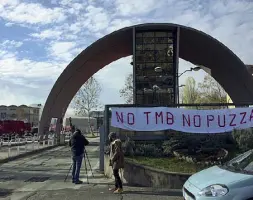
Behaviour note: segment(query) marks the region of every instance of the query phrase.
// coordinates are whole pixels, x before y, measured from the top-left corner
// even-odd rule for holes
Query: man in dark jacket
[[[73,166],[72,171],[72,182],[76,184],[82,184],[82,181],[79,180],[80,171],[82,163],[82,161],[85,156],[85,145],[86,147],[89,143],[89,141],[84,137],[79,129],[77,129],[69,141],[69,146],[71,147],[72,155]]]

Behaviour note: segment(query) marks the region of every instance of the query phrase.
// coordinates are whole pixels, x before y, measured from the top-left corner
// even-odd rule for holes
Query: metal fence
[[[16,156],[36,150],[45,148],[50,146],[54,146],[55,144],[55,135],[51,134],[47,136],[43,136],[42,138],[37,135],[29,135],[21,137],[12,137],[7,134],[6,134],[0,137],[0,160],[13,157]]]

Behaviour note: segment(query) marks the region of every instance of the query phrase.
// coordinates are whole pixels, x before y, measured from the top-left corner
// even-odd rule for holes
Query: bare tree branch
[[[197,87],[196,86],[196,82],[194,78],[192,77],[188,77],[185,83],[185,85],[183,89],[182,90],[182,94],[181,99],[182,97],[183,103],[189,104],[196,103],[197,103],[199,99],[199,92]]]
[[[79,90],[75,96],[73,100],[73,107],[75,111],[76,114],[80,116],[88,116],[88,122],[91,130],[90,119],[90,113],[93,109],[97,109],[101,105],[99,101],[99,98],[102,90],[100,85],[98,81],[93,77],[91,77]]]
[[[123,97],[125,101],[125,103],[130,104],[134,103],[133,102],[133,75],[132,73],[128,75],[125,80],[125,84],[123,88],[119,90],[121,91],[119,91],[120,93],[120,97]]]
[[[227,94],[225,90],[222,87],[214,78],[209,75],[207,75],[204,77],[204,81],[201,83],[199,83],[199,86],[201,98],[201,102],[204,103],[226,103],[227,101]]]

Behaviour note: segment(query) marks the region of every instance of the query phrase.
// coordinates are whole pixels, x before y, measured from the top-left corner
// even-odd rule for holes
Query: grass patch
[[[200,171],[206,168],[210,167],[203,164],[201,164],[191,163],[184,160],[181,160],[175,157],[159,158],[145,157],[139,156],[141,157],[127,157],[126,159],[132,162],[143,165],[148,166],[153,168],[165,170],[170,172],[189,173],[195,173]],[[242,153],[244,153],[244,151],[236,149],[229,151],[229,153],[225,161],[228,161]]]
[[[128,157],[125,159],[135,163],[151,167],[164,170],[171,172],[188,173],[195,173],[202,170],[203,169],[207,168],[206,166],[188,162],[183,160],[178,160],[180,159],[173,157],[163,158],[159,158],[141,157]]]

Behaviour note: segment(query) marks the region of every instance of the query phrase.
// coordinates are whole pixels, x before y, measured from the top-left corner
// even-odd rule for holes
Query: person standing
[[[109,165],[111,166],[113,170],[113,174],[115,179],[115,187],[116,188],[112,189],[115,194],[120,193],[124,192],[123,191],[122,181],[119,174],[120,170],[124,168],[124,154],[122,148],[122,143],[120,139],[118,139],[116,133],[113,132],[109,134],[110,148],[110,161]]]
[[[71,147],[72,155],[72,161],[73,165],[72,170],[72,183],[78,184],[82,184],[83,182],[79,180],[81,165],[82,167],[82,161],[84,157],[85,159],[85,145],[86,147],[89,143],[89,142],[81,132],[78,128],[74,133],[69,141],[69,146]]]

